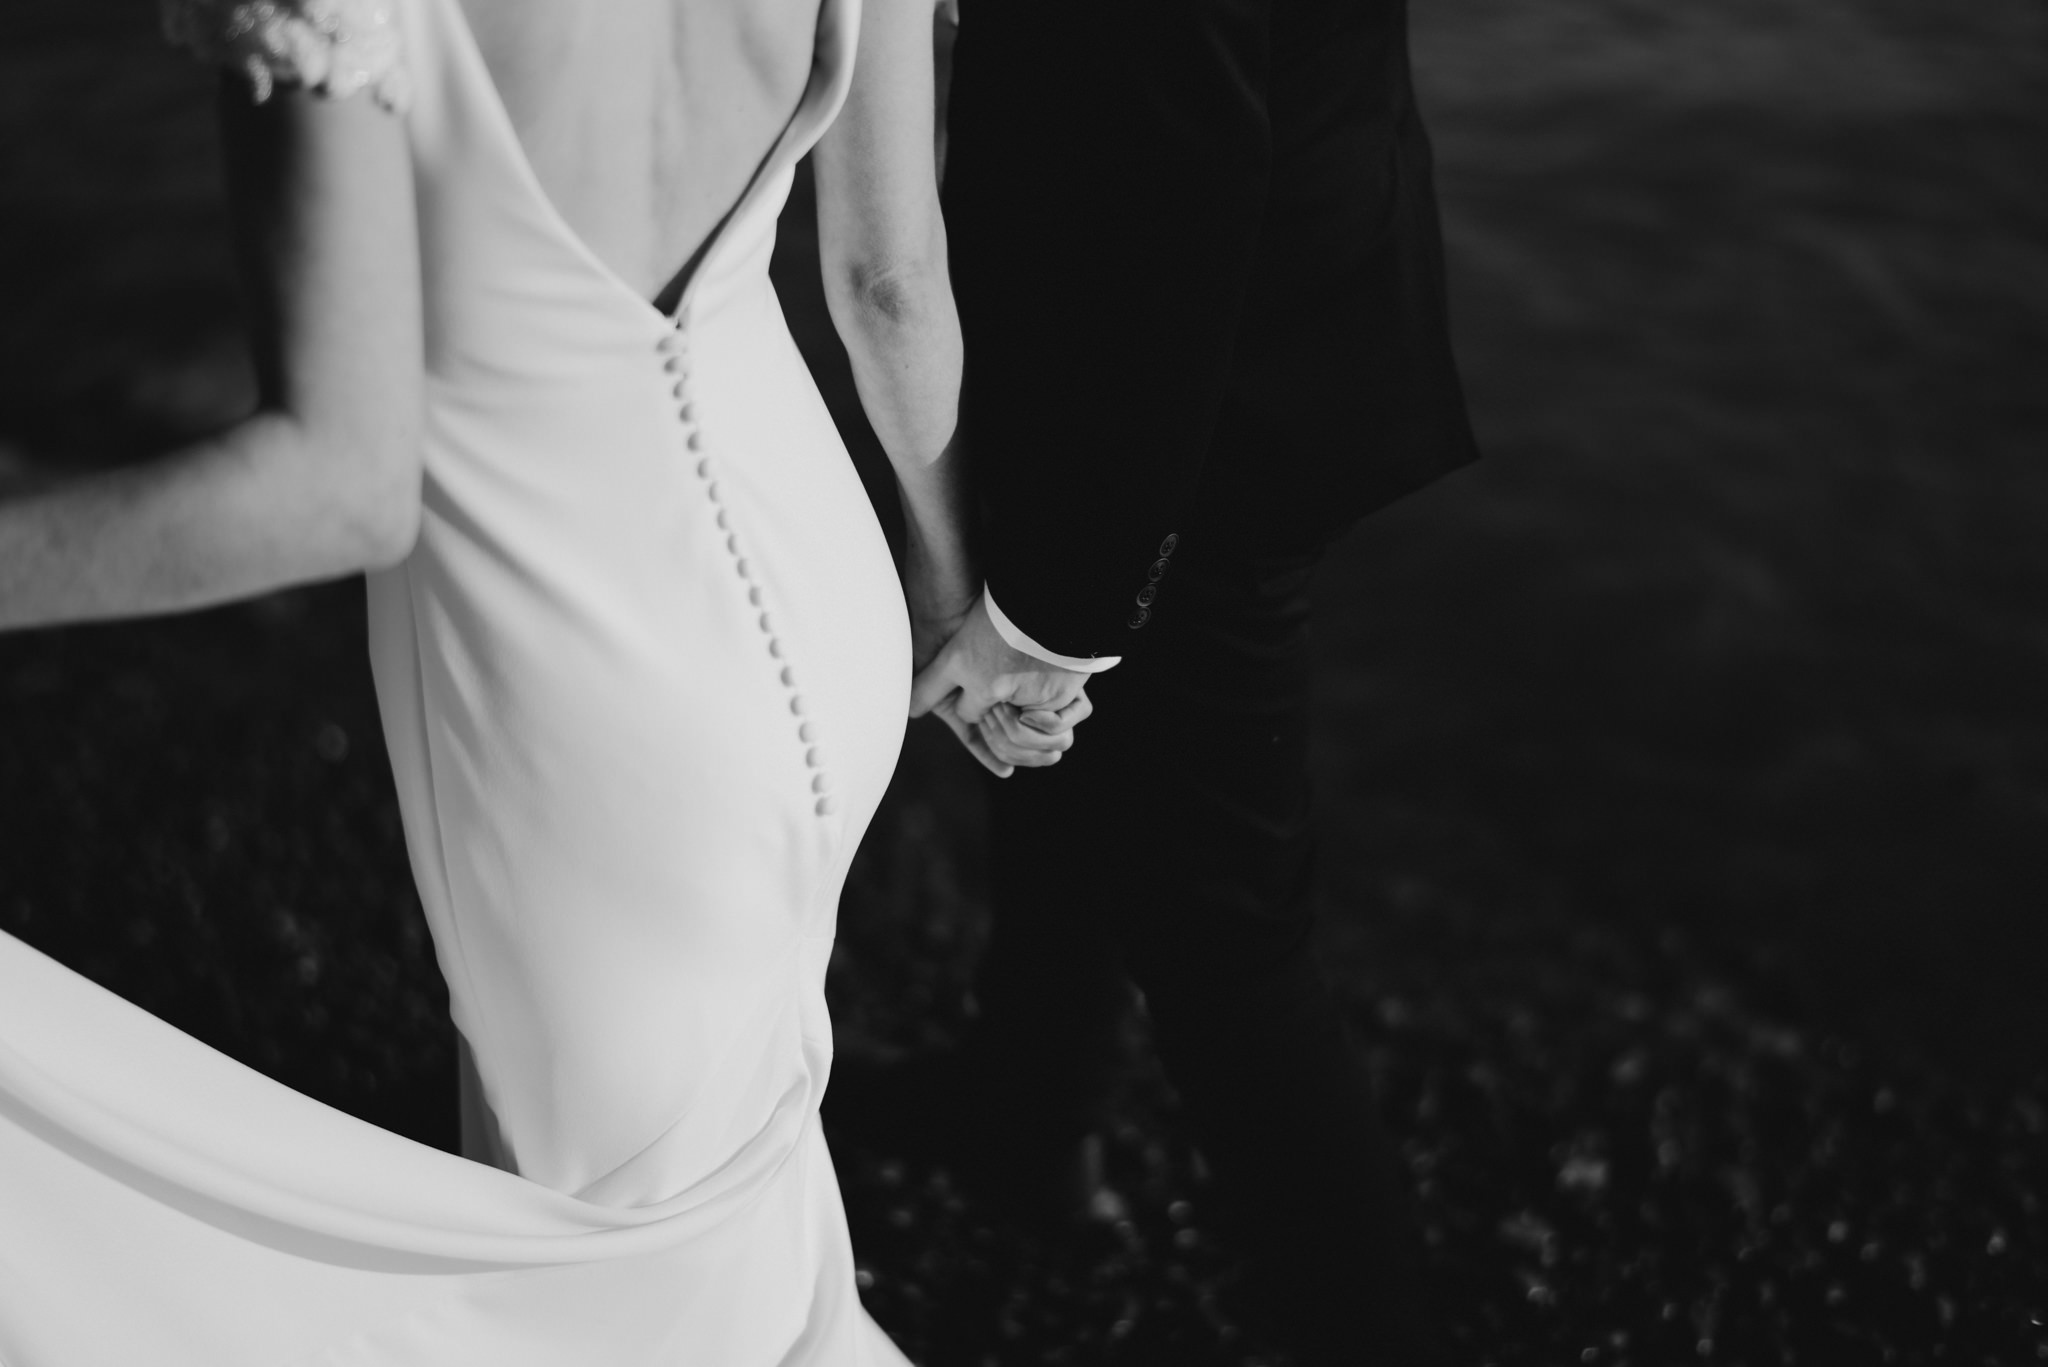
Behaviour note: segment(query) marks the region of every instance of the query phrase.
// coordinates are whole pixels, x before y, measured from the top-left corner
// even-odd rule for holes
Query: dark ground
[[[1329,949],[1416,1175],[1460,1363],[2018,1363],[2048,1360],[2048,1011],[2040,985],[2048,958],[2048,382],[2048,12],[2035,0],[1935,9],[1894,0],[1725,1],[1687,11],[1630,0],[1416,0],[1418,63],[1438,145],[1461,349],[1487,462],[1376,519],[1339,549],[1321,587]],[[329,1102],[439,1144],[454,1128],[445,1006],[406,870],[360,644],[360,590],[342,584],[185,619],[0,639],[0,924],[234,1055]],[[0,468],[132,458],[231,417],[248,401],[214,186],[207,78],[157,50],[144,0],[15,0],[0,25]],[[1204,1194],[1163,1085],[1139,1066],[1109,1152],[1133,1218],[1065,1252],[986,1227],[936,1175],[849,1150],[842,1167],[875,1313],[928,1363],[1227,1363],[1259,1357],[1229,1326],[1227,1260],[1204,1229]],[[957,1026],[982,908],[976,780],[947,741],[920,728],[843,907],[835,1008],[846,1047],[944,1040]],[[782,278],[797,328],[824,358],[800,219],[788,220]]]

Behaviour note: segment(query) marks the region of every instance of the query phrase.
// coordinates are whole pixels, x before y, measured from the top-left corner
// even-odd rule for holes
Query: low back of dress
[[[568,227],[637,294],[655,300],[706,242],[757,172],[810,86],[819,0],[609,0],[565,6],[550,0],[461,0],[461,9],[527,162]]]
[[[855,0],[826,0],[797,110],[701,252],[674,309],[654,308],[571,228],[543,191],[456,0],[377,0],[393,11],[407,61],[428,367],[423,528],[408,560],[370,578],[371,657],[416,878],[452,1002],[516,1176],[426,1149],[330,1111],[235,1064],[0,936],[0,1358],[14,1367],[77,1363],[788,1363],[900,1362],[859,1309],[838,1195],[815,1115],[831,1054],[822,990],[840,883],[896,760],[908,691],[909,640],[895,574],[865,495],[785,326],[766,269],[793,163],[829,123],[846,90],[858,21]]]

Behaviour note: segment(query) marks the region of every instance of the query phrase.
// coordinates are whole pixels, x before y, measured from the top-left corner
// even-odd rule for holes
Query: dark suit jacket
[[[1263,550],[1303,550],[1476,455],[1446,334],[1441,246],[1426,137],[1411,92],[1403,0],[965,0],[953,68],[944,204],[967,351],[962,427],[981,497],[986,575],[998,605],[1042,646],[1075,657],[1128,653],[1156,607],[1170,607],[1172,550],[1192,536]]]

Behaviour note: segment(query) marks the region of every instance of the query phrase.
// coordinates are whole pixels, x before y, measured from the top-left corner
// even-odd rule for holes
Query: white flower
[[[163,30],[170,43],[245,74],[257,103],[268,99],[277,85],[296,86],[328,98],[344,98],[366,89],[381,106],[401,113],[409,101],[410,87],[396,22],[388,0],[161,0]]]

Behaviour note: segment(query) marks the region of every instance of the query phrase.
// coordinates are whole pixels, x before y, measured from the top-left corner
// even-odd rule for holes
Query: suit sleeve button
[[[1142,608],[1149,608],[1156,596],[1156,586],[1147,583],[1136,595],[1136,602]]]
[[[1127,624],[1129,628],[1135,630],[1144,626],[1151,616],[1149,608],[1140,606],[1130,618]]]
[[[1160,580],[1168,567],[1168,562],[1164,557],[1154,561],[1148,569],[1148,579],[1155,583]]]
[[[1164,539],[1159,548],[1159,554],[1161,558],[1169,557],[1177,547],[1179,538],[1177,533],[1170,533]]]

